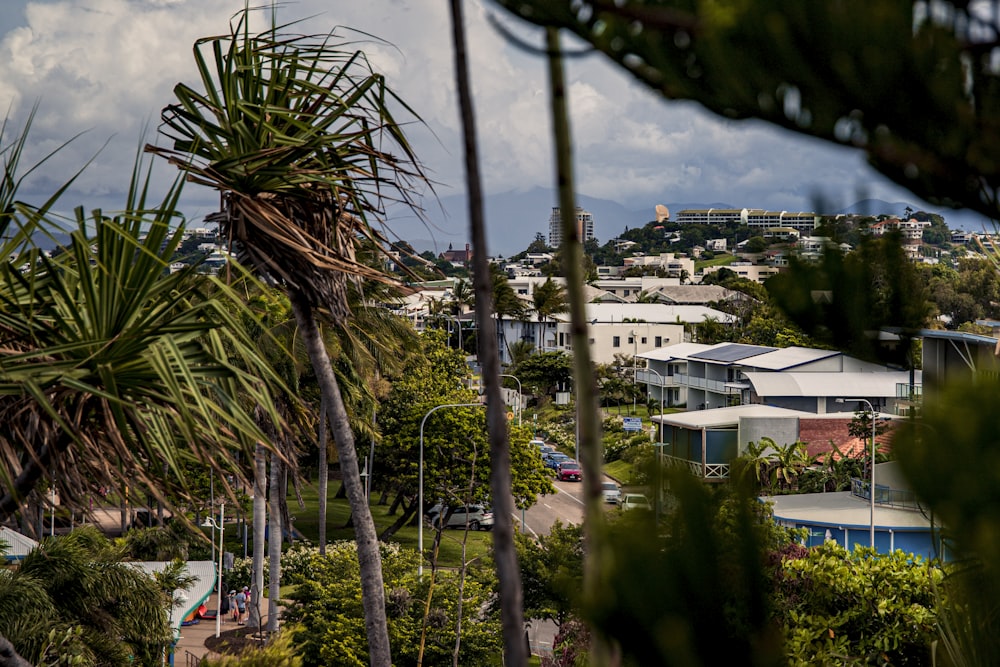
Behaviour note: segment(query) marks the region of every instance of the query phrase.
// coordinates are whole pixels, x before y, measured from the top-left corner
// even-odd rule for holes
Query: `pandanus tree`
[[[24,509],[27,496],[46,478],[68,506],[86,511],[91,493],[100,487],[141,489],[159,500],[192,495],[183,470],[191,464],[220,471],[232,469],[237,451],[247,452],[260,435],[241,398],[266,406],[271,404],[265,381],[273,376],[234,324],[231,292],[192,267],[171,273],[170,263],[183,235],[175,208],[181,189],[176,183],[159,202],[148,198],[148,174],[137,159],[124,209],[113,214],[79,208],[70,238],[52,257],[29,245],[13,260],[0,264],[0,411],[5,427],[0,435],[0,517]],[[38,226],[53,231],[43,211],[14,204],[7,209],[4,228]]]
[[[364,55],[332,34],[316,36],[287,34],[288,25],[252,35],[249,25],[250,12],[240,13],[229,34],[197,40],[193,53],[201,80],[198,88],[179,83],[174,90],[177,101],[162,110],[162,132],[172,143],[167,147],[148,147],[187,173],[189,179],[222,192],[222,210],[216,219],[241,261],[286,290],[324,399],[355,525],[370,661],[378,666],[391,664],[377,536],[362,484],[353,434],[339,385],[321,334],[321,319],[339,327],[350,317],[348,284],[358,280],[389,281],[384,272],[358,260],[357,249],[362,242],[380,248],[384,242],[374,221],[382,216],[387,198],[411,205],[413,188],[426,181],[394,112],[411,113],[367,62]]]

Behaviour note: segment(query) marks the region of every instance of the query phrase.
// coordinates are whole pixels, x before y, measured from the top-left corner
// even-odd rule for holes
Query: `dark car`
[[[574,461],[564,461],[558,465],[557,472],[557,478],[561,481],[581,481],[582,471],[578,462]]]
[[[559,452],[555,452],[543,457],[543,460],[546,467],[554,471],[558,471],[558,465],[563,462],[571,460],[568,455]]]

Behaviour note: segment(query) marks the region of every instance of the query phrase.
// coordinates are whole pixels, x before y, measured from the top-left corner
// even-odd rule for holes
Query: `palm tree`
[[[180,187],[175,183],[160,202],[147,201],[149,176],[137,158],[128,198],[122,211],[111,217],[96,209],[88,219],[80,206],[68,245],[52,258],[31,248],[14,261],[0,265],[0,340],[0,411],[5,427],[0,437],[0,517],[22,509],[29,492],[45,477],[70,506],[86,512],[88,496],[94,487],[136,488],[165,503],[169,494],[191,497],[183,466],[190,462],[219,471],[233,468],[236,451],[248,452],[260,435],[240,396],[269,407],[271,397],[262,381],[274,378],[230,315],[232,293],[215,280],[198,274],[195,266],[171,274],[169,266],[184,229],[171,230]],[[22,209],[12,212],[10,219],[33,215]],[[36,224],[50,224],[42,217],[34,217]]]
[[[565,312],[567,308],[565,289],[549,277],[545,282],[535,287],[532,294],[533,305],[539,323],[544,322],[554,314]]]
[[[357,246],[362,238],[378,244],[384,240],[368,219],[381,213],[386,196],[410,204],[412,185],[426,180],[392,111],[393,104],[409,111],[365,61],[364,54],[337,43],[335,34],[316,37],[284,35],[278,27],[254,36],[249,33],[249,11],[243,11],[229,36],[205,38],[196,42],[195,57],[204,93],[181,83],[174,89],[178,102],[163,109],[164,132],[173,142],[172,148],[148,147],[188,173],[188,178],[223,192],[223,211],[218,218],[222,230],[237,250],[239,258],[285,288],[327,407],[354,522],[360,564],[368,646],[372,665],[391,665],[377,533],[365,498],[349,416],[317,321],[321,317],[340,327],[349,317],[348,284],[355,279],[389,280],[383,273],[357,260]]]
[[[80,664],[96,664],[116,666],[160,664],[162,648],[173,639],[168,620],[168,602],[156,580],[124,560],[124,544],[112,544],[90,526],[65,536],[43,539],[39,546],[25,557],[17,569],[0,569],[0,633],[9,638],[20,654],[34,664],[67,664],[54,662],[60,657],[81,656]],[[183,586],[182,576],[173,580]]]

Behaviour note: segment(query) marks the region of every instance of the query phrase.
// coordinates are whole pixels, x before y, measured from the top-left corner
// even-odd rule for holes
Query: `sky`
[[[37,103],[26,165],[73,139],[26,181],[23,192],[40,199],[89,161],[61,206],[113,209],[122,207],[140,139],[156,143],[160,109],[174,101],[172,86],[196,81],[192,48],[196,38],[227,33],[231,17],[244,6],[244,0],[5,0],[0,17],[0,109],[8,110],[8,134],[20,127]],[[797,136],[754,121],[725,121],[690,103],[666,101],[642,87],[597,54],[569,60],[567,70],[578,193],[614,201],[631,210],[672,202],[701,203],[726,202],[736,207],[812,212],[818,195],[838,209],[864,198],[921,203],[867,166],[860,152]],[[455,87],[447,0],[299,0],[279,4],[278,22],[300,21],[298,32],[327,33],[339,26],[371,35],[379,40],[338,29],[345,38],[366,39],[360,46],[394,89],[424,120],[409,127],[409,135],[441,198],[464,193],[464,163]],[[466,22],[484,191],[489,195],[552,187],[554,180],[545,60],[512,46],[488,21],[492,15],[529,43],[541,45],[544,36],[488,2],[466,1]],[[415,215],[395,210],[386,224],[404,237],[430,234],[440,245],[463,245],[469,238],[467,222],[461,212],[443,220],[436,200],[429,194],[422,203],[436,223],[425,231]],[[490,227],[488,252],[510,253],[524,248],[547,221],[549,210],[542,210],[526,230]],[[205,188],[187,186],[183,211],[193,225],[217,208],[218,195]],[[156,164],[155,182],[166,183],[175,174],[170,166]]]

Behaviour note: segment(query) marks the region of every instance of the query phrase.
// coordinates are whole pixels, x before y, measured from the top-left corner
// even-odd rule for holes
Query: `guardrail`
[[[875,504],[908,509],[920,509],[921,505],[915,493],[908,490],[896,489],[875,483]],[[851,489],[852,495],[870,501],[870,481],[852,477],[852,485]]]

